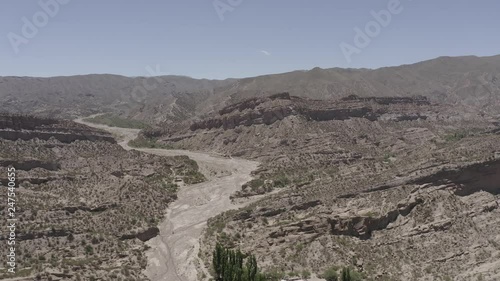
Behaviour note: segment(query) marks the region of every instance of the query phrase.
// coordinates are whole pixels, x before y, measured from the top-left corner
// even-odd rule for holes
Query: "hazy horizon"
[[[156,0],[146,3],[135,1],[117,1],[45,0],[35,1],[21,0],[0,3],[0,18],[0,60],[4,66],[0,71],[0,76],[54,77],[104,73],[128,76],[180,75],[196,78],[215,79],[238,78],[311,69],[315,67],[328,68],[376,68],[414,63],[442,56],[489,56],[498,54],[500,39],[494,35],[500,20],[496,15],[500,3],[490,1],[488,7],[471,1],[442,1],[378,0],[367,3],[328,1],[266,1],[224,0],[204,1],[198,0],[165,2]],[[158,66],[160,74],[147,68],[155,70]]]
[[[267,73],[259,74],[252,76],[247,76],[237,77],[235,76],[223,78],[218,78],[196,77],[180,74],[170,74],[158,75],[161,76],[169,76],[184,77],[193,79],[204,80],[221,80],[236,79],[240,79],[263,76],[268,75],[276,75],[288,73],[298,71],[302,71],[306,72],[318,67],[314,67],[310,69],[298,69],[281,72],[271,73]],[[82,76],[93,75],[110,75],[126,77],[130,78],[147,77],[151,77],[151,75],[126,75],[114,73],[104,73],[95,72],[93,73],[70,74],[66,75],[42,76],[32,76],[10,75],[0,75],[0,77],[16,77],[39,78],[45,78],[68,77]],[[391,65],[374,68],[361,67],[359,68],[339,68],[342,69],[367,70],[375,70],[384,68],[397,67],[407,65],[411,65],[416,64],[421,62],[430,61],[441,58],[449,57],[450,58],[473,57],[482,58],[495,57],[500,56],[500,54],[493,54],[495,55],[481,56],[472,55],[454,56],[441,56],[420,61],[408,63],[397,65]],[[333,67],[320,67],[318,68],[325,69],[335,69],[340,67],[331,66]]]

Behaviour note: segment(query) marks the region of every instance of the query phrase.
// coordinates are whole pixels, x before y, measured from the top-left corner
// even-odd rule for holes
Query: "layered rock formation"
[[[285,94],[245,100],[195,122],[188,129],[177,126],[166,127],[158,139],[171,145],[186,148],[216,151],[233,156],[256,158],[263,163],[255,173],[256,178],[231,197],[238,202],[257,195],[265,197],[246,208],[219,216],[210,221],[203,245],[203,255],[208,262],[215,241],[256,253],[266,271],[286,273],[306,270],[320,274],[329,267],[351,266],[365,275],[367,280],[491,280],[499,279],[498,262],[500,241],[498,236],[500,168],[497,155],[500,137],[495,119],[472,108],[467,110],[444,104],[434,103],[423,97],[364,97],[350,96],[337,100],[321,101],[298,98]]]
[[[309,100],[297,97],[292,97],[287,93],[282,93],[263,98],[253,98],[224,108],[219,111],[219,116],[209,118],[199,121],[194,122],[190,127],[191,132],[201,129],[212,129],[223,128],[224,130],[233,129],[238,126],[249,126],[262,124],[269,125],[290,116],[299,116],[309,120],[320,121],[345,120],[353,118],[364,118],[371,121],[374,121],[389,115],[397,121],[425,119],[428,117],[419,113],[403,112],[400,110],[406,106],[428,107],[432,106],[426,97],[407,98],[395,97],[378,98],[374,97],[360,98],[356,96],[351,96],[338,100],[328,100],[324,101],[314,100]]]
[[[298,188],[281,192],[239,211],[215,218],[208,224],[213,227],[223,225],[219,230],[210,227],[204,242],[206,249],[212,249],[214,238],[247,251],[257,252],[260,263],[273,270],[285,273],[306,269],[319,274],[331,266],[350,266],[363,273],[365,277],[377,280],[437,280],[441,279],[458,280],[496,280],[500,277],[498,258],[500,254],[500,239],[498,235],[500,219],[500,199],[498,195],[498,180],[500,161],[488,161],[457,166],[453,172],[443,172],[447,167],[431,168],[426,176],[407,177],[398,184],[375,190],[365,186],[366,192],[359,192],[355,195],[343,196],[339,189],[339,183],[332,182],[329,186],[311,186],[306,189]]]
[[[38,118],[31,116],[16,115],[0,114],[0,138],[15,141],[19,139],[24,140],[28,140],[36,138],[42,140],[48,140],[52,138],[64,143],[70,143],[77,140],[104,141],[115,143],[114,138],[109,134],[101,131],[97,131],[91,128],[72,122],[46,118]]]

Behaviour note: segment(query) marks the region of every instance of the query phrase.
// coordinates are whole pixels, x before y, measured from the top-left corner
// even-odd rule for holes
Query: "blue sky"
[[[197,78],[213,78],[244,77],[318,67],[327,68],[336,67],[371,68],[412,63],[445,55],[450,56],[471,55],[486,56],[500,54],[499,18],[500,1],[428,0],[400,0],[399,13],[393,14],[387,26],[382,26],[370,39],[370,43],[351,55],[349,63],[339,46],[343,42],[357,48],[354,27],[364,30],[368,23],[375,20],[371,12],[388,11],[389,0],[342,1],[326,0],[216,0],[219,7],[230,7],[220,18],[212,0],[40,0],[46,3],[60,1],[58,12],[48,15],[37,0],[6,0],[0,2],[0,76],[52,76],[97,73],[112,73],[130,76],[149,75],[145,67],[159,68],[162,74],[186,75]],[[23,35],[23,17],[34,24],[34,15],[39,15],[39,28],[31,39]],[[46,25],[42,25],[44,18],[40,13],[45,13],[48,19]]]

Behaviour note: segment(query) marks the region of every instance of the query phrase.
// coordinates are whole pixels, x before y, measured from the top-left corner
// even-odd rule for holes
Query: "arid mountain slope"
[[[0,279],[24,276],[30,276],[28,280],[139,280],[146,277],[141,272],[148,265],[144,253],[147,247],[144,242],[159,234],[158,225],[168,204],[175,200],[179,181],[187,183],[199,183],[205,178],[199,173],[197,163],[185,156],[164,157],[133,151],[127,151],[118,145],[109,133],[70,121],[1,114],[0,119],[0,165],[5,171],[0,178],[3,186],[7,185],[7,167],[14,167],[16,171],[16,212],[14,217],[18,219],[16,245],[17,267],[14,277],[1,268]],[[0,209],[0,215],[6,219],[8,210],[5,203]],[[9,233],[2,229],[0,240],[6,243]],[[7,191],[0,195],[2,201],[7,202]],[[2,247],[1,254],[6,257],[8,247]]]
[[[185,119],[194,116],[197,111],[197,106],[213,95],[215,89],[230,84],[231,80],[222,81],[208,80],[203,79],[199,80],[178,76],[145,77],[133,78],[114,75],[84,75],[80,76],[42,78],[20,77],[0,77],[0,98],[2,102],[0,109],[1,112],[40,114],[52,117],[59,117],[74,118],[104,112],[108,112],[154,123],[169,120]]]
[[[496,226],[499,216],[499,181],[500,134],[499,120],[471,107],[452,106],[422,97],[361,97],[352,95],[338,99],[320,100],[306,99],[282,93],[265,97],[251,98],[225,107],[217,112],[196,120],[144,131],[142,135],[174,147],[210,151],[256,159],[262,162],[255,179],[245,184],[232,197],[239,200],[273,191],[278,192],[246,208],[219,216],[209,222],[202,249],[207,262],[216,241],[257,254],[260,262],[268,272],[289,274],[306,270],[319,274],[331,266],[351,266],[364,274],[367,280],[492,280],[499,278],[498,261],[500,240]]]
[[[235,102],[258,95],[264,96],[279,92],[287,92],[296,96],[319,99],[336,98],[352,94],[363,96],[402,96],[423,95],[437,101],[444,101],[457,102],[465,98],[465,103],[473,105],[485,105],[492,100],[498,101],[499,95],[500,56],[488,57],[474,57],[444,57],[409,65],[382,68],[374,70],[362,69],[324,69],[316,68],[309,71],[297,71],[289,73],[248,78],[238,81],[238,90],[231,96]]]
[[[224,106],[250,98],[265,96],[281,92],[288,92],[292,95],[306,98],[323,99],[338,98],[352,94],[360,96],[406,96],[424,95],[435,101],[468,106],[494,114],[500,109],[500,56],[486,57],[474,57],[443,57],[410,65],[382,68],[374,70],[362,69],[324,69],[316,68],[309,71],[300,71],[240,79],[230,79],[222,81],[197,79],[175,76],[164,76],[153,78],[130,78],[113,75],[94,75],[46,78],[6,77],[0,78],[0,87],[1,111],[48,114],[53,116],[78,117],[103,112],[109,112],[127,117],[154,123],[184,120],[217,111]]]
[[[204,241],[205,257],[209,260],[210,251],[214,246],[213,241],[217,240],[229,246],[258,253],[259,261],[268,271],[288,275],[305,270],[320,274],[330,267],[350,266],[363,274],[366,280],[454,280],[458,281],[481,280],[497,281],[500,277],[500,239],[499,235],[500,203],[498,182],[500,173],[500,159],[453,167],[444,167],[426,177],[414,178],[408,175],[400,175],[400,182],[360,192],[338,192],[342,186],[335,180],[328,184],[301,187],[295,186],[241,210],[216,217],[209,224],[209,230]],[[352,183],[349,190],[360,188]]]

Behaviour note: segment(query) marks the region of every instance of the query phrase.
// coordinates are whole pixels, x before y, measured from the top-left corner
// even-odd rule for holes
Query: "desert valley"
[[[6,267],[0,270],[0,280],[154,280],[183,281],[206,280],[278,280],[298,278],[313,280],[500,280],[500,57],[469,57],[443,57],[410,65],[374,69],[315,69],[240,79],[212,80],[173,76],[131,78],[114,75],[89,75],[47,78],[21,77],[0,77],[0,164],[6,172],[0,176],[3,186],[8,186],[7,168],[15,168],[16,272],[13,276]],[[155,84],[154,90],[140,91],[145,82]],[[9,232],[3,229],[0,240],[8,242]],[[6,218],[11,210],[2,206],[0,215]],[[8,248],[2,247],[2,256],[8,255]],[[7,192],[2,192],[2,200],[7,202]]]

